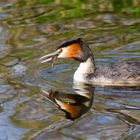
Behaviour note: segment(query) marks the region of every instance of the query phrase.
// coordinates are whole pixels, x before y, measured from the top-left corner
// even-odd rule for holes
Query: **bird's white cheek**
[[[67,58],[68,56],[67,55],[67,51],[68,50],[64,49],[63,50],[58,56],[58,58]]]

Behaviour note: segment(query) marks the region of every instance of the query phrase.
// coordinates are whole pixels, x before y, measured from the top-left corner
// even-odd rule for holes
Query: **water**
[[[38,59],[46,53],[52,52],[59,45],[64,42],[72,39],[81,37],[87,42],[94,53],[96,61],[96,65],[100,65],[108,63],[123,61],[127,61],[131,62],[140,61],[140,9],[138,0],[118,1],[93,1],[89,0],[85,1],[78,0],[69,2],[61,0],[50,1],[44,0],[35,1],[17,0],[0,1],[0,140],[16,140],[25,139],[44,140],[48,139],[75,140],[81,139],[92,140],[116,140],[120,139],[135,140],[140,140],[140,87],[97,87],[90,85],[74,85],[72,77],[74,72],[78,65],[77,62],[70,60],[58,60],[53,67],[48,63],[44,64],[40,64]]]

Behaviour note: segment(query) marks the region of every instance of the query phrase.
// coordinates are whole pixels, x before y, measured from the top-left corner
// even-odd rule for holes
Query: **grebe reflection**
[[[93,100],[94,96],[94,87],[88,84],[74,84],[73,89],[74,89],[72,93],[68,92],[61,91],[57,90],[53,90],[47,91],[48,90],[41,89],[42,93],[40,94],[48,100],[54,103],[58,109],[63,110],[61,111],[65,112],[65,117],[68,119],[74,120],[81,117],[84,114],[89,111],[92,105]]]

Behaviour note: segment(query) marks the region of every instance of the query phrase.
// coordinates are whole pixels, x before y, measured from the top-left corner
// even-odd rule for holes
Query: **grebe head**
[[[79,38],[78,39],[69,41],[64,43],[58,47],[56,51],[50,54],[44,56],[39,59],[41,59],[41,63],[52,61],[52,63],[58,58],[72,58],[80,62],[84,62],[87,61],[88,58],[93,55],[90,49],[86,43],[81,40],[83,39]]]

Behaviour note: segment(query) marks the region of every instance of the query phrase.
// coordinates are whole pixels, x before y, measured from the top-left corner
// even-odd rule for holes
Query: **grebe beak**
[[[62,51],[61,49],[58,50],[52,53],[45,55],[44,56],[40,58],[41,63],[50,62],[51,60],[52,66],[55,60],[56,60],[58,56]]]

